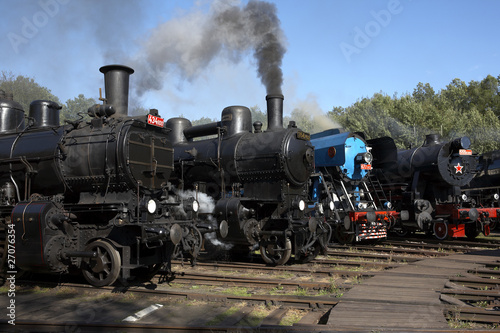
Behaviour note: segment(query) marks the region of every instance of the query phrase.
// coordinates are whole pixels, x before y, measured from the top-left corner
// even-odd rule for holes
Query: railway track
[[[222,275],[218,275],[205,273],[187,272],[183,272],[183,273],[175,275],[175,279],[171,282],[190,285],[208,285],[212,286],[216,285],[228,287],[235,286],[253,287],[258,286],[262,286],[265,288],[277,288],[298,289],[296,288],[315,290],[328,290],[332,288],[332,282],[313,282],[292,280],[274,279],[268,279],[245,277],[230,277]],[[347,283],[336,287],[344,289],[351,288]]]
[[[175,262],[173,268],[176,274],[172,276],[159,275],[147,283],[126,287],[105,287],[98,289],[79,283],[69,282],[51,283],[49,288],[57,294],[57,289],[71,290],[71,299],[66,302],[81,298],[80,294],[97,293],[93,298],[126,297],[132,295],[143,304],[147,299],[152,303],[183,304],[193,302],[197,304],[214,304],[208,308],[218,308],[217,313],[207,314],[205,319],[215,318],[229,309],[237,308],[234,313],[229,314],[221,321],[209,327],[206,322],[194,320],[177,331],[182,332],[196,331],[203,332],[207,331],[234,332],[237,324],[245,326],[258,307],[267,310],[257,325],[261,331],[283,328],[281,321],[292,312],[299,311],[301,317],[285,328],[289,331],[316,331],[325,329],[329,313],[342,299],[342,294],[366,279],[392,268],[401,267],[418,260],[429,258],[445,258],[450,253],[467,252],[462,246],[445,253],[435,248],[399,245],[397,249],[378,244],[374,246],[361,246],[353,248],[339,246],[331,247],[328,256],[321,257],[308,264],[273,267],[257,262],[200,262],[194,267]],[[441,292],[442,302],[456,301],[445,308],[444,314],[450,321],[457,319],[491,325],[500,322],[497,309],[499,292],[496,280],[500,281],[498,265],[489,263],[489,266],[452,277]],[[98,326],[112,330],[133,331],[149,331],[167,329],[176,331],[180,326],[166,322],[159,314],[156,322],[153,315],[141,319],[141,324],[117,323],[118,318],[108,319]],[[57,324],[27,320],[20,319],[18,327],[46,327],[47,331],[58,331]],[[77,321],[79,317],[75,315],[74,324],[85,331],[93,332],[94,324]],[[49,303],[59,309],[71,309],[66,305]],[[114,306],[107,304],[101,311],[106,312]],[[33,283],[36,288],[45,288],[41,282]],[[255,322],[247,325],[255,328]],[[129,312],[136,311],[132,305]],[[123,312],[124,306],[117,307]]]
[[[381,245],[410,247],[415,247],[431,249],[446,249],[460,251],[482,248],[483,249],[496,249],[500,248],[500,241],[494,239],[484,238],[474,241],[467,241],[459,239],[445,240],[440,240],[429,237],[406,237],[401,240],[392,239],[386,240],[380,242]]]
[[[74,322],[69,325],[66,323],[53,323],[41,321],[22,321],[15,324],[20,332],[64,332],[68,330],[68,327],[72,328],[76,328],[81,332],[101,332],[105,331],[112,332],[135,332],[139,333],[146,332],[161,332],[165,331],[172,332],[208,332],[212,333],[235,332],[239,333],[246,332],[253,332],[256,330],[252,327],[236,326],[217,326],[213,327],[201,326],[194,326],[190,327],[153,324],[110,324],[100,323]],[[308,332],[321,331],[324,329],[311,325],[300,325],[285,328],[287,332]],[[283,331],[283,327],[276,325],[260,326],[258,332],[278,332]],[[6,325],[5,320],[0,321],[0,325]]]
[[[483,269],[472,270],[462,276],[452,277],[441,292],[441,300],[446,303],[450,304],[445,310],[446,317],[451,321],[462,321],[485,324],[500,325],[500,260],[497,266]]]

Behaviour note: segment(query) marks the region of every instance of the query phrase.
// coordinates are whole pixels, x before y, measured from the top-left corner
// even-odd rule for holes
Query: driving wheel
[[[91,243],[86,247],[86,251],[90,251],[98,253],[96,257],[87,259],[84,262],[82,270],[83,275],[90,284],[94,286],[99,287],[110,285],[114,283],[120,274],[121,263],[121,259],[119,254],[115,247],[110,243],[102,240],[98,240]]]
[[[446,222],[435,222],[433,228],[434,234],[437,239],[442,240],[446,239],[448,236],[448,226]]]
[[[282,265],[286,263],[290,259],[291,255],[291,242],[289,238],[273,237],[267,236],[261,241],[260,246],[260,252],[263,259],[267,264],[278,265]]]

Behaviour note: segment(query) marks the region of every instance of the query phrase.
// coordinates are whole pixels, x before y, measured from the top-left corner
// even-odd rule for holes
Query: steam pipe
[[[280,94],[266,96],[267,106],[268,130],[278,130],[283,129],[283,106],[284,96]]]
[[[222,126],[221,122],[215,122],[211,123],[195,126],[185,129],[184,130],[184,134],[185,136],[188,140],[192,138],[218,134],[218,130],[216,130]]]
[[[104,74],[106,100],[105,104],[113,106],[116,112],[114,116],[128,116],[129,76],[134,73],[133,69],[129,67],[121,65],[108,65],[100,68],[100,72]]]

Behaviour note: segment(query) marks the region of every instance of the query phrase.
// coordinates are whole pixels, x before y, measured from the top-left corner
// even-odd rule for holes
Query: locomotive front
[[[500,151],[496,150],[485,153],[480,156],[478,163],[478,171],[476,177],[474,177],[468,185],[462,187],[462,193],[466,196],[473,207],[477,207],[481,217],[485,217],[490,221],[489,225],[484,225],[482,232],[486,235],[488,235],[490,230],[495,229],[498,225],[498,219],[500,215]]]
[[[332,129],[312,135],[311,141],[315,148],[315,159],[316,173],[313,178],[312,196],[318,205],[324,206],[325,216],[335,231],[336,240],[342,243],[350,243],[354,241],[387,238],[387,227],[394,223],[397,212],[390,210],[393,204],[384,196],[380,195],[376,188],[376,182],[371,175],[373,158],[368,145],[362,133],[342,132],[338,129]]]
[[[471,207],[469,198],[461,192],[461,187],[469,183],[476,176],[477,162],[477,157],[470,148],[470,138],[462,137],[446,142],[441,142],[437,134],[428,135],[423,145],[416,148],[397,151],[396,160],[392,163],[386,159],[382,164],[383,172],[380,178],[384,180],[386,189],[390,190],[393,194],[400,197],[400,209],[409,211],[409,219],[401,222],[403,230],[422,230],[434,233],[437,238],[458,237],[477,235],[477,228],[483,228],[481,221],[486,221],[488,218],[481,209]],[[374,142],[374,155],[384,159],[381,155],[389,150],[396,150],[394,143],[386,140],[384,144],[377,144],[377,138]]]
[[[88,282],[95,286],[111,285],[117,279],[142,278],[155,273],[165,262],[169,262],[175,247],[190,252],[195,258],[201,245],[201,235],[194,222],[197,204],[193,197],[181,201],[172,193],[169,181],[173,168],[173,150],[165,129],[148,124],[146,119],[152,116],[128,117],[128,94],[129,76],[134,71],[126,66],[110,65],[99,69],[104,73],[106,90],[106,103],[89,108],[90,121],[77,121],[59,127],[58,104],[47,101],[34,101],[30,108],[30,125],[0,134],[0,176],[3,186],[1,190],[1,215],[3,223],[14,223],[16,234],[16,266],[25,270],[59,273],[68,271],[72,268],[80,268]]]
[[[248,108],[240,106],[232,106],[223,110],[220,122],[197,126],[193,126],[185,120],[177,119],[166,126],[172,129],[175,152],[175,162],[178,178],[183,180],[183,186],[187,189],[197,188],[211,196],[215,201],[214,216],[217,220],[220,237],[233,246],[233,251],[243,253],[260,248],[262,258],[267,262],[273,264],[285,264],[293,253],[298,260],[307,260],[314,257],[326,246],[329,231],[322,221],[308,216],[307,212],[309,204],[308,183],[310,175],[313,170],[314,150],[309,140],[309,134],[298,129],[293,122],[285,129],[282,124],[283,102],[283,95],[268,95],[266,99],[268,108],[268,129],[263,132],[261,122],[254,122],[252,131],[251,114]],[[197,138],[214,133],[217,138],[193,141],[193,138]]]

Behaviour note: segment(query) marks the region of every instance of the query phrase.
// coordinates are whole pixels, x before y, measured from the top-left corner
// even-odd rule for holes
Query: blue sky
[[[426,0],[268,0],[276,5],[277,13],[287,43],[282,68],[284,77],[285,115],[298,106],[317,112],[327,112],[335,106],[348,106],[360,99],[381,91],[389,95],[411,93],[419,82],[428,83],[437,91],[444,88],[456,77],[464,81],[481,80],[489,74],[499,76],[500,47],[497,22],[500,11],[500,2],[495,0],[470,1],[450,0],[432,1]],[[96,98],[103,79],[98,67],[113,63],[129,65],[130,60],[140,54],[144,43],[158,26],[173,20],[181,22],[194,14],[207,14],[215,2],[206,0],[144,0],[140,1],[54,0],[0,0],[0,5],[6,15],[0,22],[0,69],[35,78],[36,82],[48,88],[63,102],[80,94]],[[214,59],[188,79],[174,69],[161,76],[162,89],[148,92],[133,102],[148,108],[157,108],[165,119],[181,115],[194,119],[204,117],[219,118],[221,110],[228,105],[258,106],[265,110],[265,89],[257,76],[255,61],[249,52],[241,54],[237,62],[222,57]],[[195,20],[192,26],[184,26],[186,36],[197,29]],[[234,5],[243,7],[248,1],[226,0]],[[139,73],[131,76],[131,86]]]

